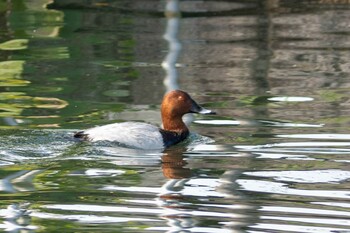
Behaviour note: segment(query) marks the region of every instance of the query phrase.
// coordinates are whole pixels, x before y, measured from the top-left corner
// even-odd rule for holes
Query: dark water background
[[[122,0],[118,1],[86,0],[19,0],[0,2],[0,230],[10,232],[246,232],[254,233],[269,232],[343,233],[350,232],[350,114],[350,2],[333,0],[199,1]],[[192,134],[187,141],[164,151],[146,151],[122,148],[106,143],[93,144],[73,142],[72,134],[77,130],[113,122],[140,121],[160,125],[159,104],[165,92],[178,87],[188,92],[201,104],[218,112],[216,116],[190,116]]]

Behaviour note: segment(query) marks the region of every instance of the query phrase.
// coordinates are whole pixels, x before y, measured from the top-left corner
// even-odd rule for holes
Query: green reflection
[[[0,84],[3,88],[0,92],[1,103],[0,116],[13,118],[18,124],[17,126],[30,127],[67,127],[78,128],[109,121],[108,114],[125,110],[126,102],[131,101],[130,80],[138,78],[139,74],[133,67],[135,41],[132,35],[133,31],[133,18],[111,12],[77,11],[69,9],[61,10],[46,9],[46,5],[53,1],[41,0],[32,1],[17,1],[11,4],[4,4],[0,6],[0,12],[6,13],[3,35],[7,36],[0,44],[0,54],[6,58],[0,64]],[[117,7],[119,2],[112,5]]]
[[[0,86],[8,87],[17,86],[24,86],[28,85],[31,81],[21,79],[21,73],[23,72],[23,68],[25,61],[21,61],[17,60],[18,61],[6,61],[0,62]]]
[[[28,40],[26,39],[16,39],[8,41],[0,44],[0,50],[19,50],[26,49],[28,44]]]

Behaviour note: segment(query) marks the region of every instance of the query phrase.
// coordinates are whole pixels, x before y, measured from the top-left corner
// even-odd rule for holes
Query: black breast
[[[165,148],[166,147],[170,147],[168,146],[174,145],[184,140],[188,137],[189,133],[189,131],[185,131],[181,133],[176,132],[172,131],[168,131],[161,129],[159,130],[162,136]]]

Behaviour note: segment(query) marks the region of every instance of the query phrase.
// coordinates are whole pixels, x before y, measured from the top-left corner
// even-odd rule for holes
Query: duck
[[[210,114],[216,114],[214,111],[204,108],[195,102],[187,92],[180,90],[173,90],[164,95],[161,106],[161,113],[162,127],[158,127],[147,123],[139,122],[131,122],[113,123],[101,126],[94,127],[86,130],[77,132],[74,134],[74,138],[83,141],[89,141],[93,142],[104,141],[115,142],[120,145],[137,149],[164,149],[184,141],[189,135],[189,129],[183,121],[182,118],[186,113],[195,113],[207,115]]]

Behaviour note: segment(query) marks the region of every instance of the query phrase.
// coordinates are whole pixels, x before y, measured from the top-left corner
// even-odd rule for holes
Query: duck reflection
[[[183,153],[185,152],[185,148],[175,148],[177,149],[172,149],[166,150],[161,158],[162,165],[161,165],[164,177],[168,178],[169,179],[183,179],[190,178],[192,173],[190,169],[185,167],[184,166],[188,163],[184,160]]]
[[[189,181],[192,175],[191,169],[184,167],[188,164],[184,159],[183,153],[185,152],[185,147],[175,147],[170,149],[165,150],[161,159],[161,165],[164,177],[168,179],[166,183],[162,187],[161,191],[158,196],[158,206],[164,209],[168,209],[161,217],[167,220],[167,225],[172,228],[168,232],[183,230],[195,227],[198,223],[191,217],[185,217],[185,216],[182,210],[186,207],[186,197],[181,193],[185,188],[185,184]]]
[[[206,158],[201,157],[199,162],[194,154],[186,161],[187,156],[192,154],[191,149],[179,146],[165,150],[161,159],[161,166],[164,177],[168,179],[162,186],[157,198],[157,203],[159,207],[163,209],[161,217],[166,220],[169,227],[168,232],[183,232],[190,231],[196,228],[200,229],[203,224],[208,225],[202,221],[211,220],[216,229],[218,223],[229,232],[246,232],[243,229],[256,221],[255,211],[256,207],[249,204],[249,200],[241,192],[237,181],[244,170],[242,163],[237,160],[239,158],[246,157],[246,154],[237,153],[238,158],[233,158],[224,165],[218,165],[214,163],[205,163]],[[207,173],[207,167],[215,166],[217,171],[223,168],[221,175]],[[206,153],[212,160],[214,156],[209,156],[209,151]]]
[[[34,182],[34,179],[44,171],[40,170],[32,170],[30,171],[26,170],[22,170],[10,174],[0,179],[0,191],[3,192],[15,193],[18,192],[25,192],[34,191],[36,190]]]

